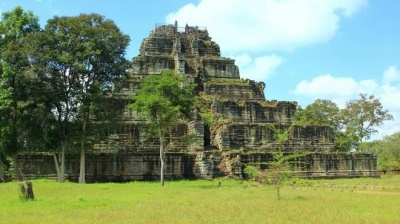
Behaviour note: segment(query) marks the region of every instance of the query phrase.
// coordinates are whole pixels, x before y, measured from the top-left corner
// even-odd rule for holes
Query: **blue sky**
[[[180,26],[188,25],[196,25],[207,28],[211,37],[220,45],[223,56],[235,59],[241,73],[241,77],[266,82],[265,96],[269,100],[275,99],[280,100],[296,101],[304,107],[319,98],[332,100],[342,107],[349,100],[358,98],[359,93],[373,94],[380,99],[384,107],[394,115],[395,120],[385,124],[374,138],[379,138],[385,135],[400,131],[400,2],[391,0],[211,0],[122,0],[116,1],[104,0],[100,1],[90,0],[77,1],[45,0],[0,0],[0,12],[8,11],[19,5],[26,10],[32,10],[39,18],[42,26],[53,16],[70,16],[95,12],[115,21],[122,31],[131,36],[131,42],[126,54],[129,59],[137,55],[141,40],[147,36],[157,23],[173,23],[176,19]]]

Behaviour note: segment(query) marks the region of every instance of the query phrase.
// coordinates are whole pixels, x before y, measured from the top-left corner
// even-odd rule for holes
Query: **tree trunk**
[[[60,151],[57,156],[57,153],[54,153],[53,156],[57,173],[57,178],[58,182],[63,183],[64,181],[64,177],[65,171],[64,166],[65,168],[65,146],[66,145],[62,144],[61,154]]]
[[[277,186],[277,197],[279,201],[280,199],[280,186]]]
[[[60,179],[60,183],[64,183],[65,166],[65,145],[63,144],[61,157],[61,161],[60,174],[61,174]]]
[[[81,149],[80,160],[80,168],[79,183],[85,183],[85,153],[84,149]]]
[[[88,116],[84,111],[82,119],[82,127],[81,144],[80,163],[80,170],[79,179],[79,183],[85,183],[85,172],[86,174],[85,167],[85,151],[86,131],[87,119],[86,119]]]
[[[54,151],[53,156],[54,161],[57,174],[57,180],[59,183],[61,179],[60,177],[61,175],[59,163],[57,155],[56,151],[55,153]]]
[[[165,157],[163,144],[163,140],[164,139],[160,138],[160,164],[161,162],[160,167],[160,182],[161,186],[164,186],[164,167]]]
[[[15,177],[16,177],[18,181],[23,181],[23,176],[18,164],[18,153],[16,152],[14,152],[12,156],[13,161],[14,171]]]
[[[0,156],[0,180],[1,182],[5,182],[4,177],[3,166],[3,162]]]
[[[18,101],[14,92],[12,102],[13,106],[12,117],[12,134],[11,138],[12,144],[12,157],[14,170],[14,174],[17,179],[17,180],[22,181],[23,179],[22,173],[20,169],[19,170],[18,159],[18,146],[19,148],[18,139],[17,124],[18,116],[18,112],[17,114],[18,108]],[[16,80],[15,75],[12,79],[12,88],[13,86],[15,92],[16,85],[15,87]]]

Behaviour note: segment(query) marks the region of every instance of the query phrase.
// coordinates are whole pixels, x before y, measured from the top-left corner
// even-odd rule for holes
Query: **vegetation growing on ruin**
[[[211,45],[212,43],[212,41],[210,40],[206,40],[202,39],[201,41],[206,45]]]
[[[244,79],[226,78],[210,78],[207,80],[207,84],[220,85],[240,85],[247,86],[249,85],[249,81]]]

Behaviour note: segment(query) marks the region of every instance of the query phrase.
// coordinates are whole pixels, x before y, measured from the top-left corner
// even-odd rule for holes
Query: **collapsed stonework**
[[[159,176],[158,139],[143,136],[146,129],[144,121],[139,119],[137,112],[128,109],[127,105],[133,101],[135,93],[146,77],[152,74],[160,74],[166,70],[173,70],[178,74],[185,75],[193,83],[201,105],[194,111],[192,119],[175,127],[170,151],[167,157],[166,177],[175,178],[212,178],[218,176],[241,176],[243,167],[245,163],[258,164],[273,160],[270,152],[279,150],[276,137],[271,129],[271,125],[279,129],[288,129],[292,124],[297,106],[297,102],[287,101],[266,100],[264,94],[265,83],[240,78],[240,72],[233,59],[221,57],[219,44],[215,43],[204,28],[186,26],[179,28],[177,22],[173,25],[157,25],[142,42],[138,56],[133,58],[129,73],[123,82],[115,83],[111,98],[116,101],[120,110],[117,126],[111,130],[107,130],[107,138],[97,143],[87,157],[87,181],[124,181],[136,179],[155,179]],[[376,165],[376,157],[369,154],[346,154],[334,153],[333,133],[330,127],[322,126],[294,126],[282,149],[287,153],[308,151],[314,153],[302,159],[307,166],[294,167],[308,177],[377,176]],[[51,168],[51,157],[44,155],[32,155],[19,156],[24,175],[38,176],[55,175],[55,168]],[[79,174],[78,156],[71,154],[66,157],[67,174],[72,180]],[[188,145],[180,141],[181,137],[189,134],[197,136],[196,143]]]

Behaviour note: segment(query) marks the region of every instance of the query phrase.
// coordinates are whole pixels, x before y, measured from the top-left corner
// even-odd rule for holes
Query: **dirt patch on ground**
[[[355,193],[368,194],[383,195],[396,195],[400,196],[400,192],[396,192],[384,191],[354,191]]]

